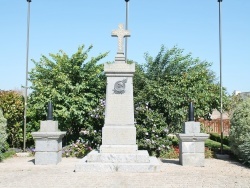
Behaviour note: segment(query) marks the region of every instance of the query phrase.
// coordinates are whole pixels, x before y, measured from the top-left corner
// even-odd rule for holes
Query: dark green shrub
[[[250,98],[247,99],[239,103],[234,110],[231,120],[231,126],[229,138],[231,148],[234,154],[244,163],[250,166]]]
[[[217,142],[210,139],[207,139],[205,142],[205,146],[209,148],[214,151],[216,151],[220,150],[221,144],[220,142]],[[223,145],[223,149],[229,151],[230,151],[230,147],[226,146],[228,145]]]
[[[1,108],[0,109],[0,161],[2,161],[3,157],[2,152],[4,152],[6,143],[7,135],[6,131],[7,121],[3,116],[3,114]]]
[[[172,135],[173,136],[169,135],[168,134],[168,138],[171,142],[173,147],[174,146],[179,146],[179,141],[177,137],[178,136]]]
[[[222,143],[221,142],[221,135],[217,133],[210,133],[210,137],[209,138],[214,141]],[[229,137],[227,136],[223,136],[223,144],[229,146]]]
[[[172,144],[168,136],[167,137],[169,131],[168,126],[165,119],[162,114],[161,114],[156,111],[154,111],[149,108],[147,103],[145,104],[137,104],[135,108],[135,113],[137,136],[137,142],[139,149],[144,149],[148,151],[150,155],[160,156],[162,152],[164,152],[169,149]]]

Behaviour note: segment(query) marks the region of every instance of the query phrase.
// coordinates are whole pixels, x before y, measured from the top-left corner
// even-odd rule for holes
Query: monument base
[[[95,150],[91,152],[80,161],[75,167],[75,171],[77,172],[81,171],[86,172],[156,172],[160,171],[160,166],[161,162],[155,157],[149,157],[149,155],[147,151],[143,150],[132,153],[127,154],[125,153],[101,153]]]
[[[40,130],[37,132],[33,132],[31,133],[35,141],[35,165],[55,165],[61,162],[62,156],[62,139],[66,132],[62,132],[58,130],[58,122],[49,120],[47,121],[42,121],[41,123]]]
[[[185,134],[177,134],[177,136],[179,140],[179,147],[180,151],[179,160],[180,164],[184,166],[192,166],[203,167],[205,163],[205,148],[204,144],[205,140],[209,137],[209,135],[204,133],[189,133]]]

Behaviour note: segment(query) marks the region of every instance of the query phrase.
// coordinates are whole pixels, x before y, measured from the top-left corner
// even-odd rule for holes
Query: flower
[[[82,130],[82,131],[79,132],[83,134],[85,135],[88,135],[89,133],[90,132],[86,130]]]
[[[168,133],[168,131],[169,131],[167,127],[166,129],[165,127],[164,132]]]

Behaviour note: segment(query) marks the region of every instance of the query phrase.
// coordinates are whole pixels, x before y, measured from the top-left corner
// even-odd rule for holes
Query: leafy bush
[[[205,142],[205,146],[209,148],[214,151],[219,151],[221,146],[221,143],[218,142],[210,139],[207,139]],[[230,151],[230,147],[228,147],[228,146],[223,144],[223,149],[227,151]]]
[[[234,154],[244,163],[250,166],[250,98],[247,99],[239,103],[234,110],[231,120],[231,126],[229,138],[231,148]]]
[[[74,143],[73,141],[70,145],[63,147],[62,152],[62,156],[65,157],[76,157],[81,158],[83,157],[92,150],[92,148],[86,145],[82,139],[80,138]]]
[[[135,114],[137,133],[137,142],[139,149],[143,149],[148,150],[149,154],[151,155],[160,156],[162,152],[166,151],[165,150],[170,148],[169,146],[172,144],[167,135],[168,135],[169,130],[165,119],[162,114],[161,114],[156,111],[154,111],[148,107],[148,106],[147,102],[146,104],[139,104],[135,105]]]
[[[10,146],[11,147],[21,148],[23,141],[23,132],[22,128],[23,124],[23,116],[24,106],[23,97],[21,93],[17,91],[0,91],[0,106],[3,110],[4,116],[7,120],[7,134],[8,136],[7,141]]]
[[[143,64],[137,64],[134,79],[135,103],[149,103],[149,107],[153,110],[163,114],[166,119],[165,121],[168,126],[170,133],[175,133],[182,132],[182,125],[187,119],[187,109],[190,101],[193,101],[195,105],[195,118],[197,119],[202,117],[207,118],[208,114],[212,113],[212,109],[219,109],[219,85],[215,83],[216,79],[215,74],[209,69],[211,64],[205,61],[202,61],[197,58],[193,58],[190,54],[184,54],[182,49],[175,47],[168,49],[162,46],[157,56],[153,57],[146,53],[145,58],[146,62]],[[223,94],[224,108],[226,109],[229,100],[223,88]]]
[[[98,104],[100,99],[104,98],[105,90],[105,78],[103,72],[103,65],[98,62],[108,55],[108,53],[99,54],[97,57],[88,58],[88,54],[92,48],[92,45],[85,50],[83,45],[78,48],[77,52],[70,56],[61,50],[56,54],[49,54],[50,57],[42,56],[40,61],[33,61],[35,66],[30,73],[30,79],[32,92],[29,99],[29,107],[28,114],[29,120],[27,128],[27,132],[36,131],[39,129],[39,120],[46,120],[46,105],[48,101],[52,101],[54,108],[54,116],[55,120],[59,121],[59,128],[63,131],[68,131],[64,139],[67,142],[78,139],[82,130],[87,130],[94,133],[95,128],[93,127],[91,118],[88,113],[95,109]]]
[[[162,158],[171,159],[175,159],[179,158],[179,147],[177,146],[172,146],[167,150],[163,151],[160,156]]]
[[[179,141],[176,135],[171,135],[173,136],[169,135],[168,134],[168,138],[171,142],[173,146],[179,146]]]
[[[3,158],[2,153],[3,152],[5,151],[6,147],[5,148],[6,143],[7,135],[6,131],[7,121],[3,116],[3,113],[0,107],[0,160],[1,162]]]
[[[210,133],[210,137],[209,138],[214,141],[219,142],[221,142],[221,135],[217,133]],[[229,145],[229,137],[227,136],[223,136],[223,144],[227,145],[228,147]]]

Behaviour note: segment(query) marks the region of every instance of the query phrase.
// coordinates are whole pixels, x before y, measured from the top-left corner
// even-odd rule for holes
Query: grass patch
[[[9,150],[3,153],[2,154],[3,158],[1,159],[6,159],[14,156],[16,153],[14,149],[9,149]]]

